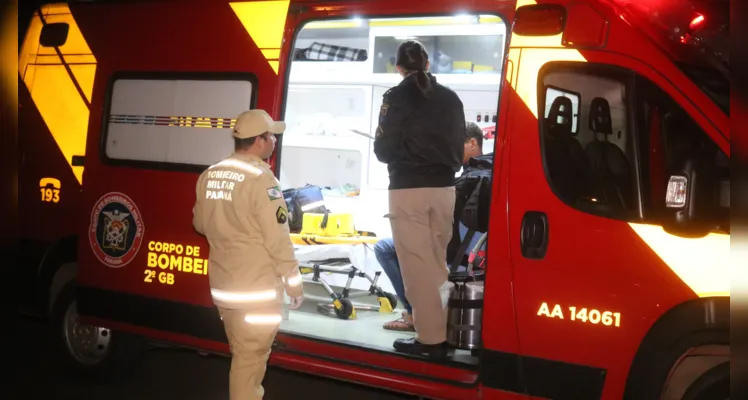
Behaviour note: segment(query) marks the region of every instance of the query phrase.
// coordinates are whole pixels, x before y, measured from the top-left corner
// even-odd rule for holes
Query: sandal
[[[396,320],[388,322],[383,325],[383,328],[387,330],[400,331],[404,331],[415,332],[414,325],[411,323],[406,321],[404,312],[402,317]]]

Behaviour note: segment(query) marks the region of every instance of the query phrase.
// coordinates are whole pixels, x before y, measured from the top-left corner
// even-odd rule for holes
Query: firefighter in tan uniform
[[[303,298],[302,281],[290,236],[287,207],[277,179],[264,159],[270,158],[275,146],[275,135],[285,131],[285,123],[274,121],[264,110],[249,110],[239,115],[234,130],[235,152],[228,158],[210,167],[200,175],[196,187],[196,203],[193,210],[193,225],[198,232],[205,235],[210,245],[210,266],[209,278],[212,298],[220,313],[231,348],[230,400],[260,400],[265,393],[262,384],[271,347],[280,325],[284,289],[291,299],[290,309],[299,308]]]

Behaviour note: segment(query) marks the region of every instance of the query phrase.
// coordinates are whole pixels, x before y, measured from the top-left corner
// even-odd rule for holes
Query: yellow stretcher
[[[397,299],[394,294],[383,291],[377,284],[382,272],[377,270],[373,278],[361,269],[356,267],[346,253],[345,248],[349,246],[360,244],[373,244],[378,241],[378,237],[368,236],[334,237],[313,235],[291,234],[291,239],[294,245],[306,248],[302,250],[297,246],[297,257],[301,274],[306,275],[312,274],[312,281],[322,284],[331,299],[331,303],[318,305],[318,312],[342,319],[356,319],[356,310],[377,311],[383,313],[392,313],[397,305]],[[321,276],[322,273],[331,273],[347,275],[348,279],[341,293],[336,293]],[[368,292],[350,293],[350,287],[355,277],[365,278],[371,283]],[[377,296],[380,306],[353,305],[350,298],[369,296]],[[308,248],[308,246],[318,247],[325,252],[314,253],[316,249]]]
[[[319,245],[342,244],[354,245],[355,244],[375,244],[378,242],[379,238],[372,236],[349,236],[351,237],[341,236],[333,237],[317,235],[307,235],[292,233],[290,235],[292,243],[296,245]]]

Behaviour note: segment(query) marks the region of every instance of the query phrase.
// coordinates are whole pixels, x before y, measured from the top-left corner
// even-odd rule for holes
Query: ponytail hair
[[[431,81],[426,71],[428,64],[428,54],[425,48],[420,42],[413,40],[407,40],[398,46],[397,54],[396,65],[401,67],[407,74],[416,73],[416,83],[421,93],[425,97],[429,97],[432,88]]]

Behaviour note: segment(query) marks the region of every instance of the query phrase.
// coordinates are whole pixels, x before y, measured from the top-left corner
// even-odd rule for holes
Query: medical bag
[[[325,206],[324,198],[320,187],[315,185],[307,185],[300,188],[287,189],[282,192],[289,212],[289,225],[291,232],[298,232],[302,229],[303,223],[303,217],[304,213],[321,214],[329,213]]]

